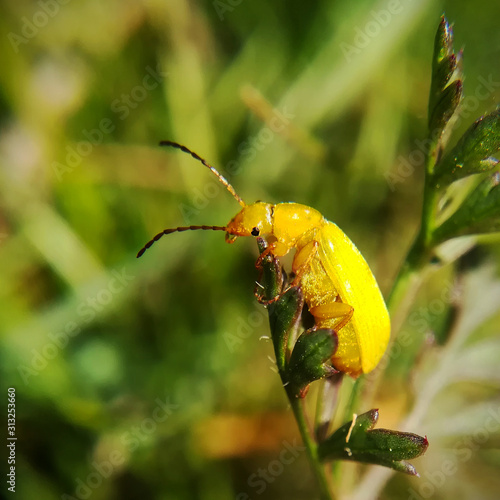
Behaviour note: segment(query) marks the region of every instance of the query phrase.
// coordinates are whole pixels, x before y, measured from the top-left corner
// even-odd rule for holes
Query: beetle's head
[[[273,229],[273,217],[274,205],[258,201],[250,205],[244,206],[240,212],[227,223],[226,242],[232,243],[240,236],[261,236],[272,233]]]

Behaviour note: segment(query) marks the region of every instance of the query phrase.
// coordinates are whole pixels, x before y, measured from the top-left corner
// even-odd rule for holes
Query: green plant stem
[[[392,289],[387,299],[387,306],[390,314],[392,335],[388,351],[396,340],[399,332],[406,318],[417,293],[427,276],[430,269],[429,263],[432,256],[433,244],[432,237],[435,224],[436,199],[437,195],[432,174],[434,169],[439,139],[435,139],[430,149],[426,163],[426,172],[423,193],[423,200],[420,229],[413,242],[394,281]],[[366,384],[363,380],[356,386],[356,390],[364,392],[364,403],[370,406],[382,380],[383,370],[382,370]]]
[[[432,174],[435,164],[436,154],[436,150],[438,146],[438,141],[436,139],[429,152],[426,164],[426,173],[424,185],[422,211],[420,229],[395,279],[393,287],[387,299],[387,304],[391,315],[405,315],[413,298],[413,294],[408,298],[409,291],[416,291],[419,287],[422,281],[422,269],[427,265],[430,260],[433,246],[432,236],[435,225],[435,217],[437,192],[434,186],[434,180]],[[397,328],[392,327],[395,332],[399,330],[399,322],[396,323]]]
[[[324,465],[320,462],[317,451],[317,445],[310,432],[304,409],[303,399],[297,398],[292,394],[286,391],[302,438],[308,454],[309,460],[313,469],[314,474],[320,487],[321,500],[334,500],[326,475]]]
[[[287,373],[287,350],[290,336],[298,326],[298,321],[303,305],[303,300],[300,291],[292,289],[276,302],[269,305],[268,310],[270,318],[270,324],[278,371],[294,414],[300,433],[308,454],[309,460],[320,489],[321,500],[334,500],[326,477],[325,468],[318,458],[317,445],[307,420],[304,407],[304,400],[295,396],[289,383]],[[281,293],[283,286],[281,268],[277,259],[267,259],[262,262],[263,271],[262,278],[266,297],[270,299]],[[267,248],[265,240],[258,239],[258,246],[261,253]]]
[[[404,320],[416,294],[423,280],[424,274],[422,271],[428,261],[424,256],[426,253],[422,246],[422,237],[420,232],[408,253],[403,265],[395,279],[393,287],[387,299],[387,305],[391,318],[393,332],[398,332]]]

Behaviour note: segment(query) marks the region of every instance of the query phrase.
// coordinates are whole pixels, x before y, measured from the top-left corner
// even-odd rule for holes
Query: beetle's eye
[[[259,228],[255,227],[254,227],[251,232],[251,235],[256,237],[259,236],[260,232]]]

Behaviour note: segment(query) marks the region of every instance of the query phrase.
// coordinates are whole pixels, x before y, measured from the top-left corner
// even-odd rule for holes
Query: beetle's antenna
[[[227,232],[228,228],[221,226],[209,226],[204,225],[200,226],[194,226],[178,227],[174,228],[166,229],[159,233],[147,243],[145,245],[138,253],[137,258],[141,257],[144,253],[149,248],[164,235],[170,234],[176,232],[181,232],[191,230],[204,230],[225,231]]]
[[[209,164],[202,158],[197,154],[185,146],[175,142],[166,140],[160,141],[160,146],[168,146],[173,147],[179,149],[184,152],[190,154],[194,158],[199,161],[205,166],[213,172],[219,180],[227,189],[241,206],[245,207],[246,205],[242,199],[237,194],[233,187],[214,167]]]

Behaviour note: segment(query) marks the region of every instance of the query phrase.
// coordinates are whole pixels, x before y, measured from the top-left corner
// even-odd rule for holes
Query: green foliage
[[[485,177],[468,195],[466,199],[454,213],[440,226],[436,230],[433,237],[436,242],[441,242],[454,237],[470,234],[482,234],[500,231],[500,191],[497,186],[500,184],[500,173],[496,172],[495,174]]]
[[[420,456],[427,450],[428,444],[427,439],[414,434],[383,429],[373,429],[378,419],[378,410],[372,410],[358,416],[352,421],[345,424],[319,445],[318,453],[321,460],[349,460],[386,466],[397,471],[413,475],[418,475],[414,467],[405,461]]]
[[[434,53],[432,64],[432,75],[429,100],[428,115],[429,119],[428,124],[429,130],[433,135],[440,136],[444,131],[445,127],[455,112],[463,96],[463,77],[461,65],[461,53],[456,54],[453,49],[453,30],[443,15],[435,38]]]
[[[480,118],[469,128],[456,144],[439,162],[436,166],[433,177],[438,186],[445,186],[470,175],[488,172],[495,168],[500,161],[497,157],[500,152],[500,109]]]
[[[287,379],[291,386],[290,391],[296,396],[304,396],[310,383],[336,373],[329,362],[336,350],[338,344],[336,332],[328,329],[320,329],[315,331],[305,332],[300,335],[295,344],[292,352],[287,372]]]
[[[496,168],[500,161],[497,157],[500,151],[500,111],[497,110],[478,119],[464,134],[454,147],[443,153],[447,141],[440,141],[444,134],[446,140],[450,132],[445,134],[446,128],[454,125],[450,120],[457,111],[463,98],[462,87],[462,55],[453,52],[453,33],[447,19],[443,16],[436,35],[435,41],[431,87],[429,102],[429,138],[434,142],[436,154],[430,154],[426,176],[422,229],[426,232],[423,245],[429,251],[438,244],[455,237],[470,234],[478,234],[498,231],[500,227],[500,199],[496,187],[499,181],[499,172],[482,179],[476,187],[472,189],[455,211],[437,227],[436,220],[439,216],[438,206],[442,205],[440,192],[442,188],[468,176],[490,172]]]

